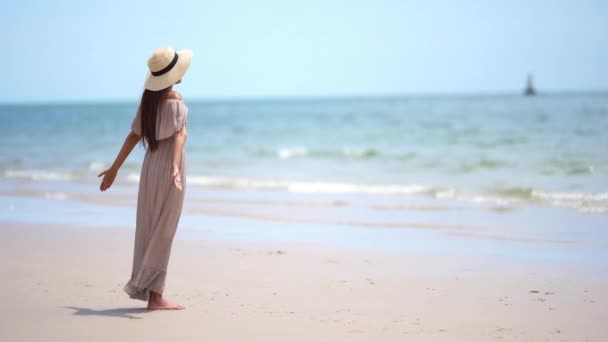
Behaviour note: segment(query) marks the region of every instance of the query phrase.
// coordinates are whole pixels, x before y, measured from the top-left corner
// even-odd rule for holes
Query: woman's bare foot
[[[150,297],[147,308],[149,310],[182,310],[186,308],[181,305],[169,302],[162,297],[162,295],[151,291]]]
[[[149,302],[147,308],[149,310],[181,310],[185,309],[185,307],[181,305],[169,302],[164,299],[159,300],[161,301],[153,302]]]

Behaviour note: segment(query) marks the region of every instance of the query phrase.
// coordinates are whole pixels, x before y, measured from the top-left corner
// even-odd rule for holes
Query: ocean
[[[287,193],[319,194],[325,198],[338,200],[345,196],[364,196],[369,203],[394,203],[420,197],[426,205],[444,203],[483,206],[497,210],[533,206],[566,208],[582,215],[608,215],[608,94],[557,94],[526,97],[516,95],[340,98],[264,100],[204,101],[184,100],[189,108],[187,150],[188,189],[195,189],[194,194],[209,191],[260,193],[280,196]],[[99,183],[98,174],[112,163],[128,132],[137,107],[137,102],[112,103],[0,105],[0,190],[3,195],[12,195],[68,199],[81,189],[96,189]],[[139,144],[119,172],[114,188],[131,189],[138,181],[144,150]]]

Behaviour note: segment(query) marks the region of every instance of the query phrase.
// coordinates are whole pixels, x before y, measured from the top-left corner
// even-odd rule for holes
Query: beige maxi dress
[[[128,294],[130,298],[149,301],[150,290],[159,293],[163,293],[172,243],[180,219],[186,186],[186,165],[185,150],[182,150],[180,173],[182,184],[182,191],[178,190],[173,183],[171,172],[173,159],[174,134],[185,127],[188,109],[182,100],[166,99],[160,101],[157,112],[157,124],[156,135],[158,142],[158,148],[153,152],[147,149],[142,166],[139,184],[133,262],[131,278],[124,287],[124,291]],[[132,123],[131,128],[136,134],[141,134],[141,119],[139,109]]]

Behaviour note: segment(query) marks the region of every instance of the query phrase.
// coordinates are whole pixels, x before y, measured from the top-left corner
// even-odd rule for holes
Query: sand
[[[121,290],[130,273],[134,233],[132,229],[77,227],[47,224],[21,224],[1,223],[0,228],[0,256],[3,261],[0,271],[0,341],[389,341],[608,341],[608,280],[601,268],[582,270],[563,265],[508,262],[486,258],[435,253],[391,253],[381,250],[337,249],[321,244],[298,242],[247,242],[191,239],[186,229],[178,230],[170,262],[165,296],[187,307],[182,312],[146,311],[144,302],[132,300]]]

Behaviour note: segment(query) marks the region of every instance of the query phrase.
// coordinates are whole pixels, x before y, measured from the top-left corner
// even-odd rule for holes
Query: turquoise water
[[[528,98],[517,96],[413,97],[260,101],[202,102],[185,100],[189,108],[187,149],[189,186],[204,189],[261,191],[321,194],[338,197],[344,194],[360,194],[368,196],[417,196],[440,200],[445,199],[500,207],[533,205],[565,207],[585,214],[608,215],[608,94],[579,94],[542,96]],[[95,104],[0,105],[0,182],[5,190],[18,192],[20,181],[30,185],[51,183],[86,184],[98,183],[96,175],[113,161],[129,129],[138,103]],[[136,184],[144,151],[138,146],[119,174],[118,184]]]

